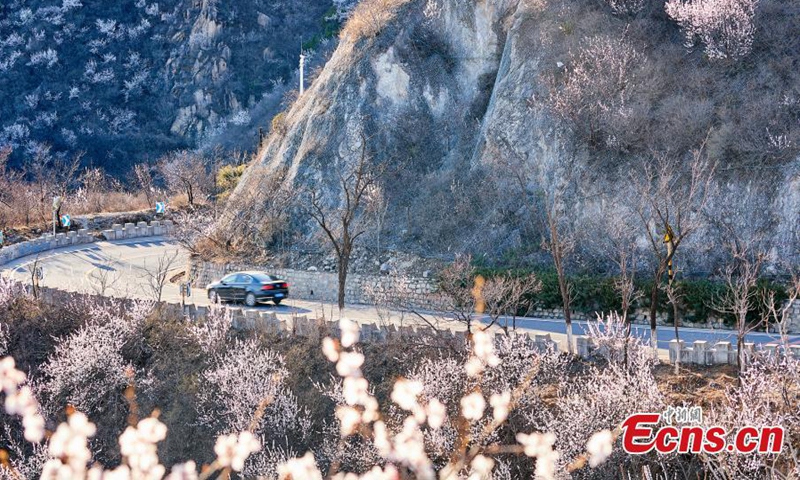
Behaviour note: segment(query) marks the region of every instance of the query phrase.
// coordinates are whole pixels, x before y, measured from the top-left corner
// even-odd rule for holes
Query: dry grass
[[[664,394],[669,404],[678,405],[685,403],[698,405],[707,408],[722,401],[727,388],[735,385],[738,375],[735,365],[706,366],[681,366],[677,374],[673,365],[662,364],[656,368],[655,375],[661,390]]]
[[[61,214],[68,214],[73,217],[82,215],[139,211],[154,207],[150,205],[145,195],[141,193],[102,191],[68,196],[64,202],[61,210]],[[52,221],[51,198],[48,194],[43,202],[34,201],[30,197],[20,198],[18,202],[13,201],[8,202],[10,206],[0,205],[0,228],[21,229],[33,229],[49,227]]]
[[[362,38],[373,38],[394,18],[401,7],[411,0],[363,0],[357,6],[342,30],[340,36],[345,41],[355,42]]]

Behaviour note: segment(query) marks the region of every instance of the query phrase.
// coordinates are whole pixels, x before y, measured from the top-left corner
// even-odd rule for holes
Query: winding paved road
[[[38,264],[43,270],[42,285],[72,291],[88,293],[103,293],[110,296],[140,298],[153,298],[149,291],[146,270],[154,268],[163,258],[173,258],[170,277],[185,270],[188,258],[187,252],[171,239],[159,237],[151,238],[112,242],[104,242],[64,248],[47,252],[38,258]],[[281,316],[304,315],[336,319],[340,316],[335,304],[312,302],[290,298],[280,306],[264,305],[257,309],[272,311]],[[351,305],[342,314],[356,321],[372,323],[380,317],[383,322],[411,324],[414,320],[409,314],[400,312],[378,312],[373,306]],[[532,318],[517,318],[517,328],[547,333],[564,345],[565,333],[563,321]],[[728,341],[735,345],[736,337],[734,331],[681,328],[680,337],[688,343],[698,340],[705,340],[709,342]],[[1,274],[29,283],[31,276],[30,270],[37,260],[35,256],[22,258],[0,267]],[[674,337],[673,327],[658,327],[659,348],[667,350],[669,341]],[[758,343],[769,343],[778,340],[777,334],[752,333],[747,336],[747,341]],[[179,285],[170,283],[163,290],[163,299],[167,301],[180,301]],[[195,288],[190,302],[200,305],[209,305],[204,289]],[[633,333],[649,341],[649,326],[633,325]],[[575,322],[575,334],[584,334],[587,327],[586,322]],[[438,326],[461,326],[452,322],[438,318]],[[800,335],[793,335],[790,340],[792,344],[800,344]]]

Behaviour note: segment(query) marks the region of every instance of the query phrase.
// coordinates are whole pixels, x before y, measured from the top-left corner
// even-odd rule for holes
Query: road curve
[[[36,263],[44,270],[41,285],[71,291],[86,293],[101,293],[109,296],[148,299],[153,297],[149,290],[146,271],[165,259],[172,259],[171,271],[174,275],[185,270],[189,254],[173,240],[161,236],[121,241],[96,243],[53,250],[37,256],[23,257],[0,267],[0,274],[25,282],[30,282],[32,266]],[[334,303],[312,302],[290,298],[280,306],[266,305],[256,309],[272,311],[280,316],[304,315],[337,319],[340,315]],[[401,312],[379,312],[372,306],[350,305],[341,314],[364,324],[378,321],[411,324],[410,316]],[[563,321],[533,318],[517,318],[517,328],[550,334],[564,345],[565,330]],[[734,331],[681,328],[679,337],[688,343],[698,340],[705,340],[709,342],[728,341],[735,345],[737,336]],[[674,338],[673,327],[658,327],[659,349],[666,349],[670,340]],[[757,343],[770,343],[778,340],[778,335],[762,333],[749,333],[746,341]],[[170,283],[164,289],[162,299],[166,301],[180,301],[179,285]],[[203,286],[197,286],[188,302],[198,305],[209,305]],[[650,328],[643,325],[633,325],[633,334],[649,341]],[[585,334],[587,322],[574,322],[576,334]],[[439,318],[439,327],[458,325]],[[800,344],[800,335],[793,335],[790,339],[791,344]]]

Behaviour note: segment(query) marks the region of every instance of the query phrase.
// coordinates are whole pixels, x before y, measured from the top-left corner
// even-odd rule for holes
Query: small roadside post
[[[182,307],[185,311],[186,302],[186,298],[191,298],[191,282],[183,282],[180,284],[181,302]]]
[[[38,256],[33,266],[30,270],[32,274],[31,276],[33,293],[34,298],[39,298],[39,293],[40,283],[44,277],[44,273],[43,268],[38,265]]]

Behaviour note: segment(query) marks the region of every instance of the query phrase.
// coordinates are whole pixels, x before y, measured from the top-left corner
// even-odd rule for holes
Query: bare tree
[[[437,281],[439,293],[445,298],[448,304],[448,310],[454,320],[465,325],[468,333],[472,333],[472,324],[474,320],[475,313],[485,313],[485,302],[481,293],[485,283],[484,277],[476,275],[475,269],[472,265],[472,259],[470,255],[458,255],[454,261],[440,272]]]
[[[521,191],[524,204],[531,220],[538,218],[541,222],[543,233],[541,244],[542,249],[550,253],[557,275],[565,322],[565,327],[569,352],[574,353],[571,307],[573,288],[567,277],[566,264],[568,258],[575,248],[575,233],[567,217],[567,205],[576,201],[579,194],[576,190],[576,180],[580,174],[577,156],[574,151],[565,151],[559,145],[554,152],[547,152],[533,159],[527,153],[521,154],[516,151],[505,141],[504,146],[510,155],[499,155],[498,162],[503,174],[507,174]]]
[[[367,138],[361,133],[360,153],[352,164],[346,161],[336,169],[341,198],[335,203],[323,197],[318,189],[312,187],[304,203],[305,209],[323,231],[333,247],[337,257],[338,277],[338,305],[340,310],[344,308],[345,300],[345,286],[350,260],[354,247],[361,236],[373,226],[375,217],[374,206],[369,203],[369,191],[378,185],[385,170],[385,164],[374,164],[367,150]]]
[[[389,204],[387,200],[383,185],[375,184],[367,191],[368,202],[371,206],[372,211],[374,212],[375,222],[374,233],[377,251],[379,255],[381,251],[381,234],[383,230]]]
[[[96,266],[89,275],[90,286],[97,295],[106,296],[115,286],[119,282],[121,278],[120,272],[112,266],[112,262],[111,261]]]
[[[33,298],[39,299],[40,281],[40,272],[42,272],[41,268],[39,265],[40,260],[38,253],[33,263],[29,270],[31,277],[31,282]]]
[[[635,286],[636,268],[636,245],[630,225],[630,218],[627,209],[623,212],[615,212],[613,217],[607,219],[607,234],[606,238],[609,244],[609,249],[611,260],[617,267],[619,274],[613,281],[613,287],[620,300],[620,307],[619,318],[622,322],[624,330],[623,358],[627,365],[628,358],[628,348],[631,332],[631,322],[629,316],[630,309],[641,296],[641,292]]]
[[[197,201],[207,199],[214,191],[214,174],[208,163],[208,159],[199,153],[187,151],[177,151],[162,157],[159,161],[159,170],[165,181],[169,191],[172,195],[185,194],[189,205],[194,207]]]
[[[146,283],[144,286],[145,293],[153,300],[157,302],[161,302],[164,288],[169,280],[169,274],[173,269],[180,253],[177,250],[171,253],[167,251],[157,259],[154,265],[145,265],[139,268]]]
[[[52,197],[59,196],[64,198],[77,180],[77,174],[81,161],[81,153],[70,158],[51,155],[49,147],[44,147],[37,150],[35,154],[23,165],[23,175],[30,178],[29,186],[36,203],[36,211],[41,222],[46,224],[51,220],[52,210]],[[60,207],[56,212],[56,218],[60,218]]]
[[[674,279],[674,275],[670,275],[667,284],[663,287],[669,303],[672,308],[672,312],[674,329],[675,339],[679,341],[679,329],[681,322],[679,303],[684,296],[680,291],[679,284],[673,281]]]
[[[757,306],[758,298],[757,284],[765,257],[763,253],[759,252],[753,253],[747,248],[732,243],[729,247],[732,255],[732,263],[725,268],[722,277],[727,291],[714,301],[713,308],[720,313],[733,315],[736,323],[737,343],[737,366],[740,373],[745,363],[744,343],[746,335],[763,324],[765,318],[759,318],[752,322],[748,322],[747,314]]]
[[[133,173],[136,183],[140,189],[145,195],[149,206],[150,205],[154,205],[155,200],[154,196],[156,191],[155,187],[155,183],[152,172],[152,166],[143,163],[135,165]]]
[[[657,157],[654,165],[645,162],[642,171],[631,176],[637,198],[637,214],[644,229],[654,257],[653,283],[650,293],[650,314],[651,342],[653,349],[657,351],[657,308],[663,277],[671,267],[676,252],[686,239],[702,225],[702,216],[711,188],[715,165],[709,162],[705,156],[704,144],[692,152],[692,156],[688,166],[662,155]],[[675,276],[670,276],[670,284]]]
[[[763,300],[766,309],[765,326],[769,325],[770,320],[772,320],[772,324],[776,327],[781,338],[781,343],[785,354],[789,354],[789,348],[790,344],[789,335],[789,330],[792,320],[791,312],[793,306],[800,296],[800,275],[794,273],[791,277],[787,290],[788,297],[780,307],[775,297],[775,292],[771,290],[765,293]]]
[[[541,290],[542,286],[541,282],[534,274],[530,274],[518,276],[510,274],[506,274],[490,278],[485,281],[482,293],[485,304],[485,311],[491,318],[491,325],[499,325],[507,335],[509,331],[509,321],[512,330],[516,331],[516,320],[521,311],[523,316],[529,312],[532,306],[530,297]]]
[[[103,170],[95,167],[96,168],[86,168],[80,175],[79,181],[84,190],[86,200],[94,211],[99,212],[103,211],[104,203],[106,196],[106,192],[110,190],[109,185],[109,179]]]

